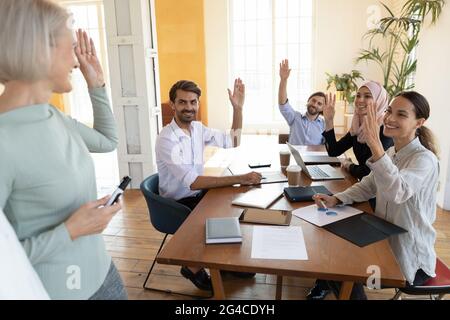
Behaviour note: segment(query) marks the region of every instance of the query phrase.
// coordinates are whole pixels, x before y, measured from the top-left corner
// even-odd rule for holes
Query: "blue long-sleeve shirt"
[[[324,139],[322,133],[325,128],[325,123],[323,118],[319,116],[313,121],[309,120],[306,115],[303,115],[299,112],[294,110],[288,101],[284,104],[279,106],[280,111],[290,127],[289,142],[294,145],[319,145],[324,144]]]

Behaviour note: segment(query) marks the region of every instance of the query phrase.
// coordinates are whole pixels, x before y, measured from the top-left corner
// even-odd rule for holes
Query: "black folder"
[[[326,194],[331,196],[332,194],[325,186],[319,185],[321,186],[310,186],[294,187],[290,187],[284,188],[284,193],[289,201],[293,202],[312,201],[312,196],[318,193]]]
[[[408,232],[404,229],[372,214],[363,213],[358,215],[326,225],[323,228],[361,247],[383,240],[390,236]]]

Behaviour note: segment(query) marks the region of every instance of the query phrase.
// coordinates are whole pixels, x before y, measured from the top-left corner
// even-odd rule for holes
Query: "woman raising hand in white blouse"
[[[319,194],[315,196],[316,203],[320,206],[320,199],[330,208],[339,203],[348,204],[365,201],[376,196],[376,209],[375,214],[407,230],[407,233],[391,237],[389,242],[409,285],[420,285],[430,278],[435,276],[436,254],[434,248],[436,233],[432,225],[435,219],[436,211],[436,195],[439,172],[439,165],[433,135],[430,130],[423,125],[430,115],[430,108],[426,99],[419,93],[411,91],[398,94],[387,109],[383,120],[384,126],[384,135],[392,138],[395,145],[385,152],[379,139],[379,128],[376,124],[375,105],[369,105],[368,113],[364,120],[366,141],[372,152],[372,157],[366,162],[372,172],[361,181],[343,192],[330,196]],[[353,289],[363,294],[353,296],[353,298],[364,298],[364,290],[358,290],[358,285]]]

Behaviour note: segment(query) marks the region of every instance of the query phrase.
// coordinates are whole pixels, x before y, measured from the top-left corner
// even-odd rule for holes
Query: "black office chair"
[[[159,177],[157,173],[148,177],[141,183],[140,188],[146,200],[149,211],[150,220],[155,229],[165,234],[165,235],[149,271],[143,285],[144,290],[151,290],[169,293],[179,294],[199,299],[210,298],[212,297],[210,293],[204,295],[200,292],[196,295],[178,292],[168,289],[150,288],[146,287],[147,282],[156,263],[156,259],[162,248],[169,234],[174,234],[191,212],[191,209],[173,200],[165,198],[159,195]]]
[[[163,290],[151,288],[147,288],[146,284],[148,280],[156,262],[156,258],[160,252],[169,234],[174,234],[178,229],[190,213],[191,209],[173,200],[162,197],[159,194],[159,178],[158,174],[154,174],[145,179],[141,184],[140,188],[145,198],[149,210],[150,220],[155,229],[165,234],[165,235],[143,285],[144,289],[149,289],[158,291],[171,292],[170,290]]]

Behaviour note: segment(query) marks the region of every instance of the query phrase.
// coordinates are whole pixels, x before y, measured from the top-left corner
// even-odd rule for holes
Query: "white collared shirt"
[[[389,238],[389,242],[406,279],[411,285],[414,281],[416,272],[421,269],[431,277],[435,277],[436,254],[434,248],[436,233],[433,225],[436,215],[436,197],[439,172],[439,164],[435,155],[421,144],[418,137],[397,152],[395,152],[395,147],[391,147],[382,158],[375,162],[366,161],[372,172],[359,182],[343,192],[334,195],[345,204],[366,201],[376,195],[376,209],[375,214],[409,231]]]
[[[230,148],[233,146],[231,133],[208,128],[198,121],[193,121],[190,128],[191,136],[186,135],[173,119],[171,123],[164,127],[158,137],[156,143],[156,160],[159,176],[159,191],[161,196],[177,200],[188,197],[196,196],[201,190],[191,190],[190,187],[197,177],[203,174],[203,155],[205,146],[215,146],[223,148]]]
[[[0,209],[0,286],[0,300],[8,300],[12,299],[16,300],[48,300],[49,296],[43,286],[42,283],[27,257],[24,250],[15,233],[5,216],[2,210]]]

